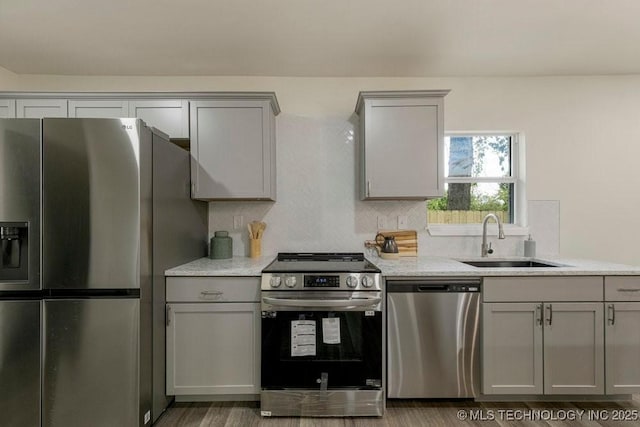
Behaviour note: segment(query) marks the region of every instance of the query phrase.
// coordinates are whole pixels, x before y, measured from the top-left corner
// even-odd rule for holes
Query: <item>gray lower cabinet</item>
[[[260,388],[260,329],[259,278],[177,277],[167,277],[167,394],[177,396],[178,400],[190,400],[189,396],[203,397],[221,395],[258,395]]]
[[[238,199],[275,200],[276,193],[275,132],[275,120],[274,97],[259,98],[253,99],[249,97],[242,99],[195,100],[190,101],[192,173],[192,197],[196,199],[213,200]]]
[[[558,394],[563,395],[586,394],[604,394],[604,341],[602,303],[483,303],[483,339],[482,344],[483,394]]]
[[[543,328],[541,320],[542,303],[483,303],[482,308],[482,367],[482,388],[484,394],[495,394],[499,395],[516,394],[543,394]]]
[[[11,99],[0,99],[0,118],[16,118],[16,104],[15,100]]]
[[[640,393],[640,277],[634,276],[605,277],[605,343],[606,365],[606,394],[612,394]]]
[[[484,394],[493,395],[603,395],[605,391],[604,325],[603,302],[603,276],[581,276],[559,277],[497,277],[485,278],[483,282],[482,369]]]
[[[424,199],[443,196],[444,190],[444,127],[443,98],[449,91],[376,91],[378,92],[360,92],[355,111],[360,116],[359,153],[361,176],[361,200],[381,199]]]
[[[572,395],[581,394],[604,395],[604,329],[602,303],[544,303],[544,394]]]

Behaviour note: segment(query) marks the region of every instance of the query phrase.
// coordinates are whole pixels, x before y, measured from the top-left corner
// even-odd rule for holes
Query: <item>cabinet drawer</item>
[[[166,277],[166,298],[167,302],[258,302],[260,295],[260,277]]]
[[[603,276],[560,276],[556,277],[497,277],[483,278],[483,302],[525,302],[548,301],[562,302],[581,301],[603,301]]]
[[[605,279],[605,301],[640,301],[640,276],[607,276]]]

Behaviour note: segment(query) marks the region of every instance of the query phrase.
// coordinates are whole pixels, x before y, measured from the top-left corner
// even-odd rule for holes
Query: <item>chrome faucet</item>
[[[490,218],[494,219],[498,226],[498,239],[505,239],[505,237],[502,224],[499,218],[493,213],[489,213],[484,217],[482,225],[483,231],[482,236],[482,240],[481,257],[487,257],[488,255],[493,253],[493,249],[491,247],[491,243],[487,243],[487,223]]]

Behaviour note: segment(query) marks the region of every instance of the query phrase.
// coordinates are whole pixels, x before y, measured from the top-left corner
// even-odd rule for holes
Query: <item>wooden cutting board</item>
[[[378,232],[386,237],[393,236],[397,244],[400,257],[416,257],[418,248],[417,231],[415,230],[382,230]],[[378,252],[381,250],[380,246],[377,246]]]

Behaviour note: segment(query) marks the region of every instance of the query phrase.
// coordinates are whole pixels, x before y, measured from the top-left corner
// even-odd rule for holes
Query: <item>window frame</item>
[[[529,231],[527,226],[526,209],[526,195],[524,159],[524,135],[517,131],[450,131],[445,133],[444,137],[493,136],[501,135],[511,137],[511,177],[443,177],[443,184],[458,183],[506,183],[513,184],[513,194],[511,202],[513,223],[504,224],[505,235],[527,235]],[[427,229],[430,235],[435,236],[477,236],[482,235],[482,223],[466,224],[427,224]],[[444,171],[444,163],[442,166]]]

